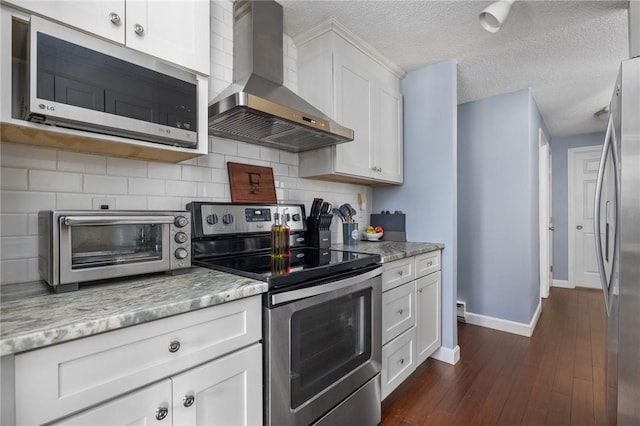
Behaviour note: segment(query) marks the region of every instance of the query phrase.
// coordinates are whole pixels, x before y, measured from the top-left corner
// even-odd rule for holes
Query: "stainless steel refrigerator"
[[[610,114],[600,164],[596,186],[594,219],[596,242],[596,252],[607,312],[607,411],[611,425],[640,425],[640,57],[622,61],[610,106]]]

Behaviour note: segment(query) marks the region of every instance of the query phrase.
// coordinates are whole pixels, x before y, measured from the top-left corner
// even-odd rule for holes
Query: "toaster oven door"
[[[162,271],[171,269],[171,225],[175,218],[171,215],[147,216],[79,216],[60,216],[59,221],[59,234],[60,284],[74,283]]]

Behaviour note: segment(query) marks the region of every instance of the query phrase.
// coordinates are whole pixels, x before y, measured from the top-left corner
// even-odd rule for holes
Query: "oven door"
[[[171,225],[174,221],[174,215],[132,215],[112,216],[70,215],[60,217],[58,222],[60,239],[59,247],[60,265],[60,284],[74,283],[162,271],[171,269]]]
[[[265,308],[266,423],[272,425],[307,425],[313,423],[361,388],[381,371],[381,267],[367,272],[310,287],[266,295],[270,308]],[[361,407],[364,398],[352,398],[360,405],[353,410],[380,410],[380,389],[364,402],[367,407]]]

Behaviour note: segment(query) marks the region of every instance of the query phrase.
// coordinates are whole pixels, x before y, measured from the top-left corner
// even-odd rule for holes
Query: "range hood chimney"
[[[282,6],[273,0],[240,1],[235,0],[234,7],[233,83],[211,102],[208,108],[208,120],[209,134],[216,136],[268,146],[293,152],[306,151],[353,140],[353,130],[340,126],[283,85],[283,17]]]

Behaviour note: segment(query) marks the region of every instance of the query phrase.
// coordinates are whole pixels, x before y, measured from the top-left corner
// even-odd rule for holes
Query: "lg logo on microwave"
[[[38,105],[39,108],[43,110],[54,111],[55,109],[55,107],[50,105],[46,105],[41,103],[41,104]]]

